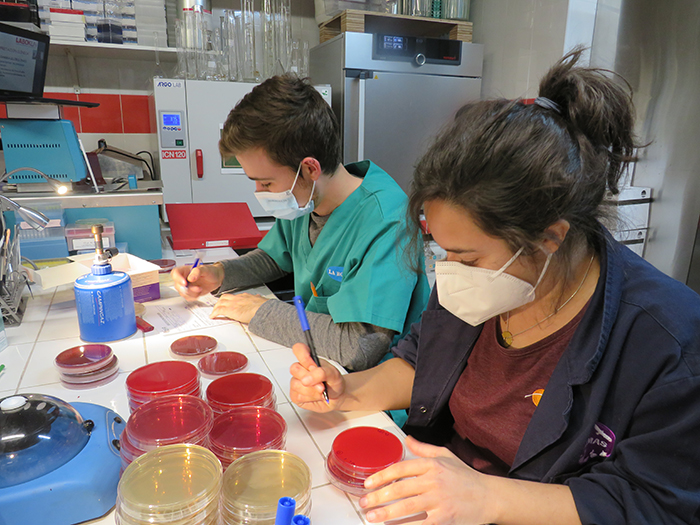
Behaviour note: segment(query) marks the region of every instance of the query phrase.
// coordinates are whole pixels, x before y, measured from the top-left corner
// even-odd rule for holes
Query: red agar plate
[[[156,259],[147,261],[155,264],[160,267],[159,273],[169,273],[171,269],[173,269],[176,265],[175,260],[169,259]]]
[[[242,370],[248,365],[248,358],[244,355],[237,352],[226,351],[222,352],[216,352],[203,357],[199,361],[197,365],[200,371],[204,374],[217,376],[229,374]]]
[[[187,356],[191,357],[201,355],[213,351],[217,346],[217,341],[213,337],[202,335],[195,335],[181,338],[175,341],[171,345],[171,351],[175,354],[181,356]]]
[[[56,357],[54,362],[56,367],[63,372],[72,373],[86,373],[98,370],[108,365],[113,357],[112,349],[108,345],[98,344],[88,344],[71,348],[59,353]]]
[[[207,387],[206,394],[208,400],[217,404],[229,406],[244,405],[253,405],[262,404],[273,395],[273,387],[271,381],[266,377],[259,374],[251,373],[240,373],[223,376],[215,380]]]
[[[373,427],[356,427],[341,432],[335,439],[332,446],[332,452],[336,459],[336,464],[344,470],[361,475],[367,475],[381,470],[403,459],[403,446],[400,440],[392,433],[382,429]]]
[[[182,391],[189,391],[198,385],[199,372],[192,363],[181,361],[164,361],[145,365],[131,372],[126,380],[127,391],[133,397],[144,397],[146,401],[154,394],[159,395],[170,393],[178,393]]]

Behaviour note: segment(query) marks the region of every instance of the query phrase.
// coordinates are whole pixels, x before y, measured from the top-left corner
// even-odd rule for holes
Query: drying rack
[[[16,326],[21,323],[27,303],[27,296],[22,294],[27,281],[27,276],[21,264],[21,260],[19,246],[18,226],[15,225],[13,235],[5,253],[0,255],[0,269],[5,265],[4,279],[0,270],[0,308],[5,324],[9,326]]]

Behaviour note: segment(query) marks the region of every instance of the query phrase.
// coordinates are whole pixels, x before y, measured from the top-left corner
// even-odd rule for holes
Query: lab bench
[[[359,525],[368,523],[359,507],[357,497],[345,494],[330,483],[325,472],[325,459],[336,436],[342,431],[351,427],[368,426],[386,429],[403,440],[405,435],[384,412],[355,412],[318,414],[298,408],[289,400],[290,365],[296,362],[291,349],[253,335],[241,323],[233,322],[185,333],[137,332],[128,338],[109,344],[119,359],[119,372],[115,379],[104,385],[86,389],[70,389],[62,384],[53,363],[57,354],[64,350],[81,344],[72,284],[45,290],[32,285],[33,298],[29,299],[21,326],[5,328],[10,346],[0,352],[0,361],[6,368],[0,374],[0,398],[15,394],[39,393],[56,397],[69,403],[80,402],[92,403],[108,407],[125,418],[130,414],[125,381],[130,372],[148,363],[176,359],[170,351],[170,343],[184,335],[201,334],[212,336],[218,341],[217,351],[234,351],[242,353],[248,358],[247,372],[259,373],[272,380],[277,401],[277,409],[287,422],[286,450],[301,457],[312,471],[312,503],[311,518],[314,525]],[[161,299],[146,303],[145,321],[155,314],[156,305],[178,298],[168,274],[161,274]],[[206,263],[237,255],[229,248],[204,251],[203,258]],[[163,257],[176,259],[178,265],[192,263],[195,253],[183,252],[174,253],[166,249]],[[113,508],[106,516],[89,522],[110,525],[115,523]],[[420,523],[424,517],[412,520],[402,520],[401,523]],[[203,391],[212,380],[202,377]]]
[[[160,227],[159,205],[163,204],[162,181],[138,181],[138,188],[131,190],[125,187],[117,191],[106,193],[74,192],[64,195],[20,191],[14,192],[3,190],[3,194],[19,204],[26,207],[59,206],[64,210],[66,223],[72,223],[82,219],[99,218],[114,222],[116,231],[116,243],[128,243],[128,252],[145,260],[161,258]],[[9,211],[12,209],[5,203],[1,203],[0,211]]]

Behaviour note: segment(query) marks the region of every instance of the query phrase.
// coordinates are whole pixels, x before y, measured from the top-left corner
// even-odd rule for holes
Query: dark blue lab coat
[[[589,306],[568,347],[554,371],[520,445],[509,477],[570,486],[582,524],[651,524],[656,525],[700,523],[700,297],[684,285],[663,274],[604,232],[605,239],[601,244],[601,276]],[[439,445],[447,444],[453,432],[448,403],[452,390],[468,362],[468,356],[483,326],[471,327],[439,306],[435,289],[421,320],[392,351],[416,368],[409,418],[403,430],[419,439]],[[614,443],[608,443],[607,457],[595,447],[602,428],[609,440],[614,433]]]

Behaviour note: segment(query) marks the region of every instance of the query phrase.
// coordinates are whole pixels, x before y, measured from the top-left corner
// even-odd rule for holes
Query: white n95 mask
[[[543,278],[551,260],[552,254],[548,255],[546,262],[535,286],[504,272],[514,262],[523,250],[522,247],[501,269],[495,270],[467,266],[458,262],[436,261],[436,282],[439,303],[448,311],[470,325],[477,326],[491,318],[529,303],[535,299],[535,290]]]
[[[308,203],[303,207],[299,207],[298,203],[292,192],[298,179],[301,168],[301,163],[298,169],[291,189],[281,192],[274,193],[272,192],[255,192],[254,194],[258,201],[266,212],[279,219],[292,220],[311,213],[314,209],[313,194],[315,187],[315,181],[313,182],[311,194]]]

